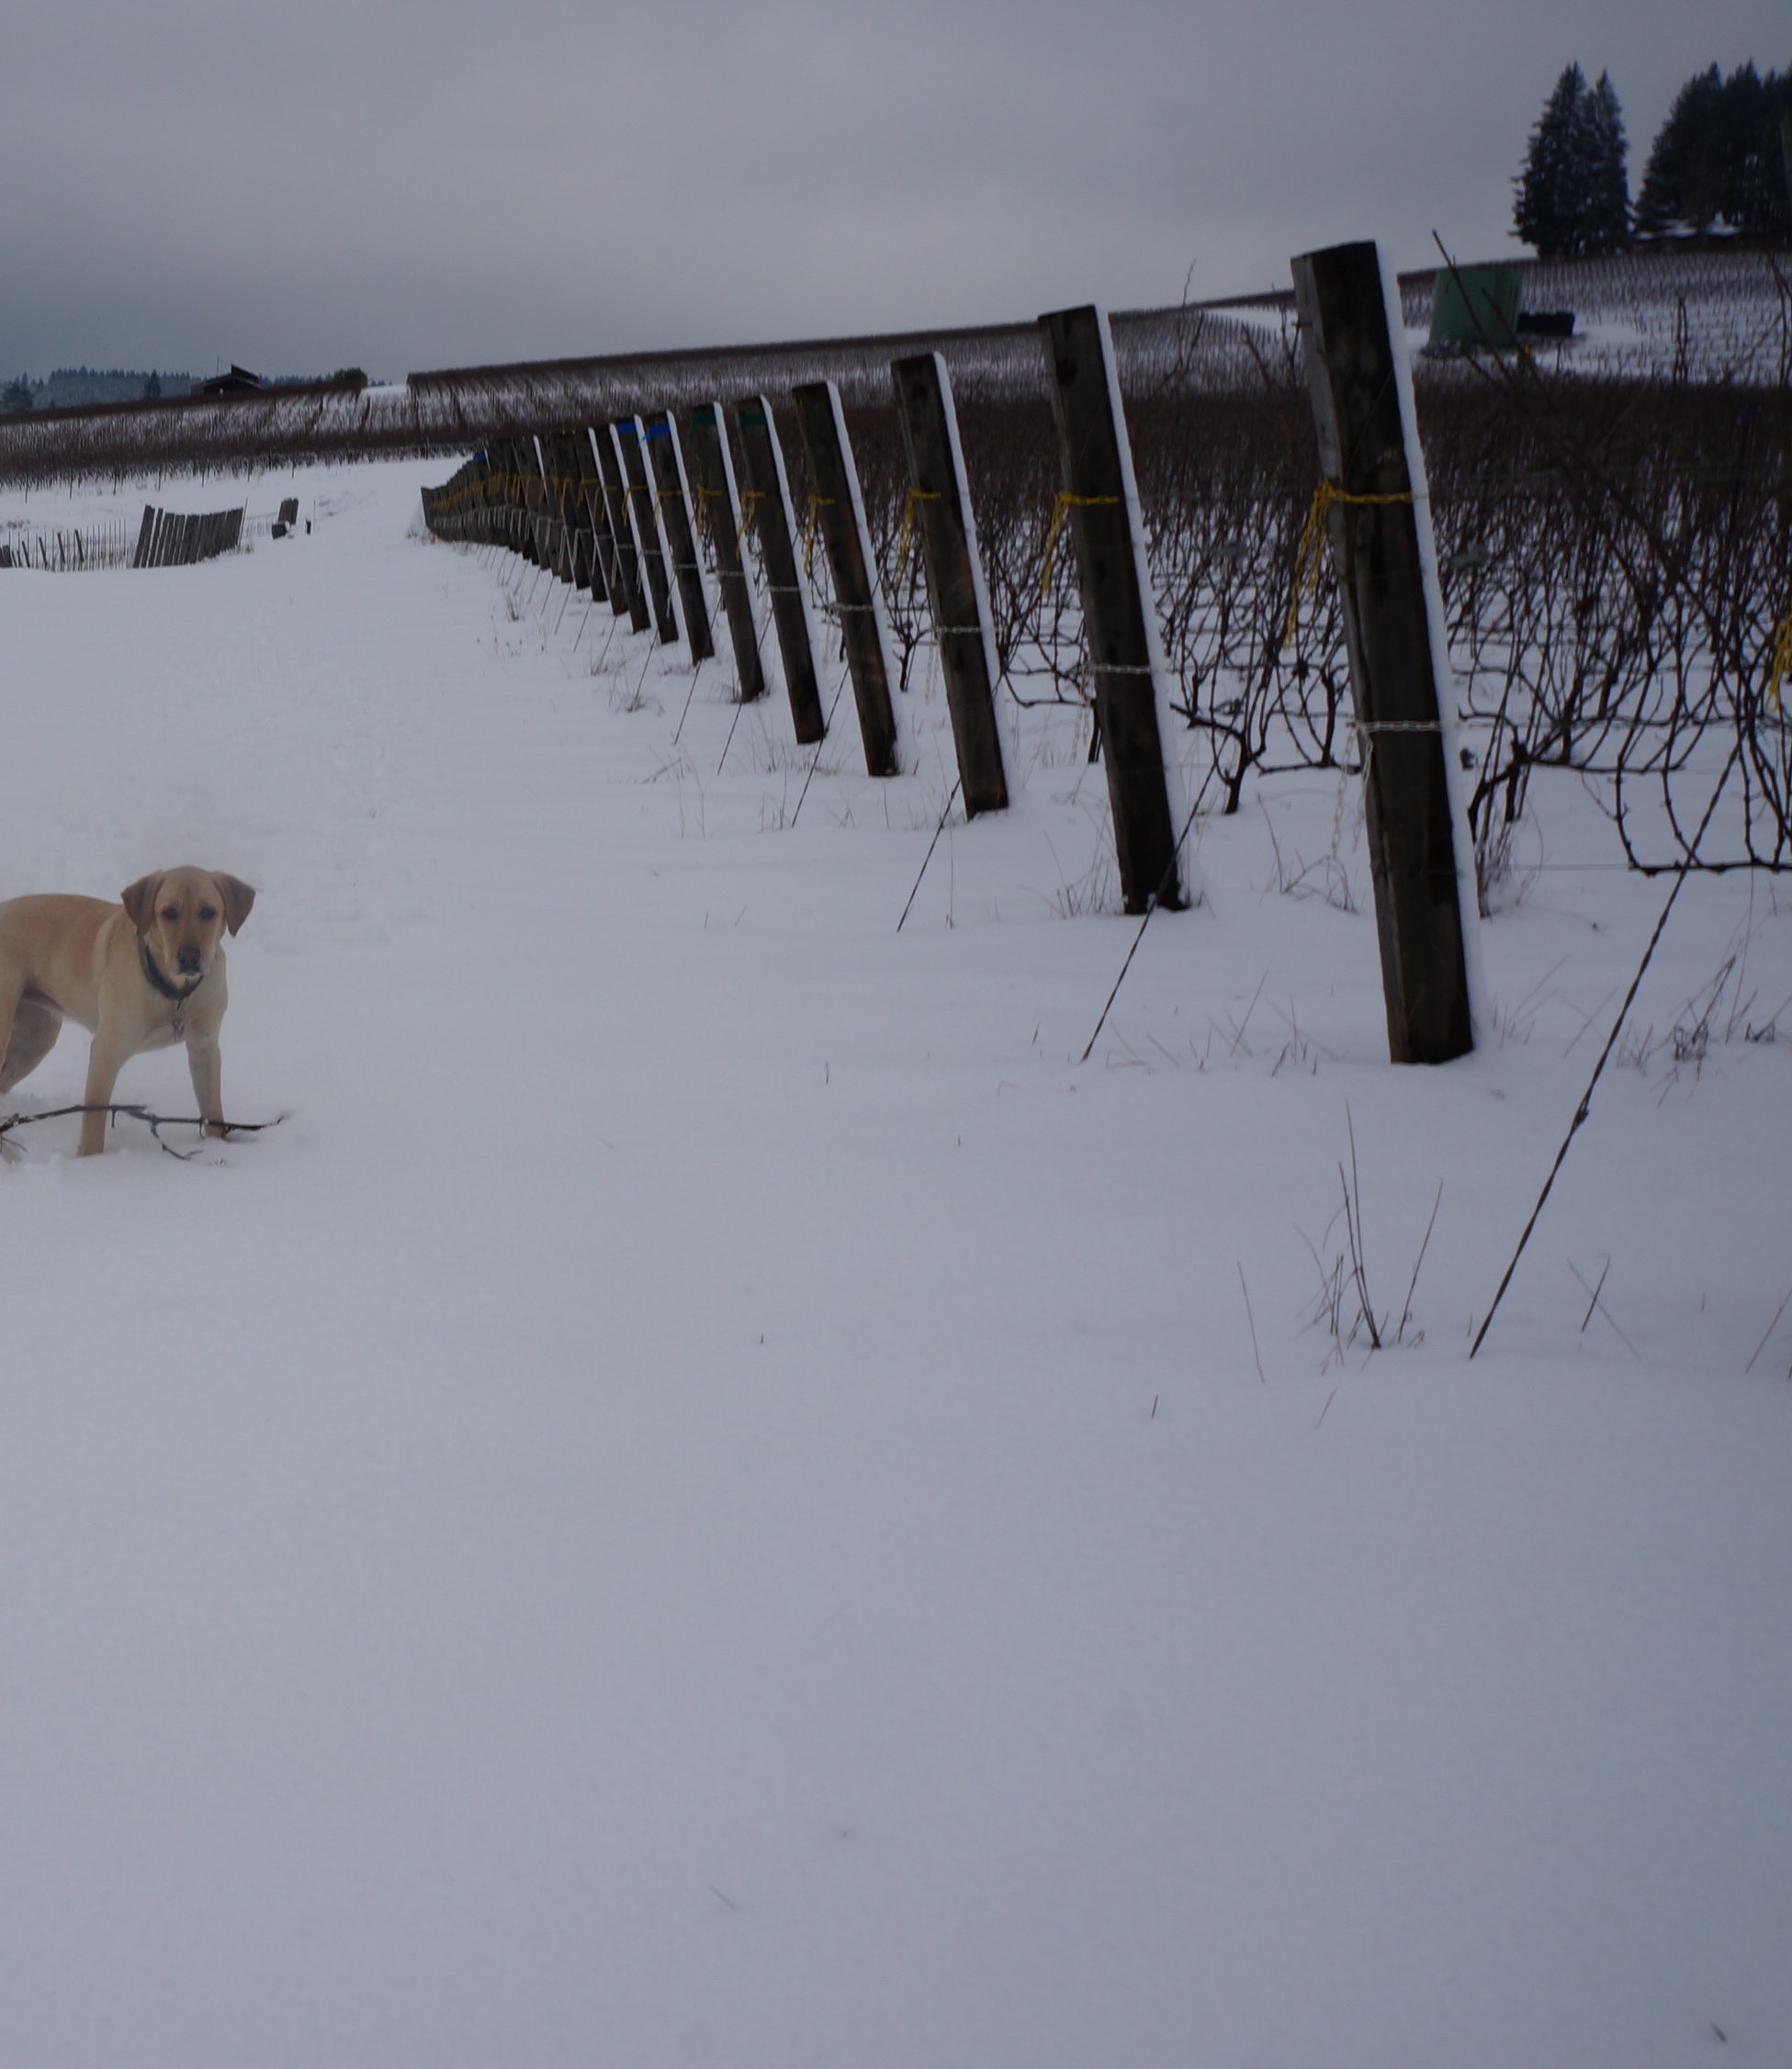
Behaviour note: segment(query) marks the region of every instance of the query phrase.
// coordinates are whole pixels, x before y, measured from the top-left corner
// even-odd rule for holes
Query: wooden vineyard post
[[[654,481],[655,501],[660,514],[671,561],[692,661],[694,665],[711,658],[715,651],[710,627],[709,608],[690,515],[683,464],[673,418],[668,410],[643,418],[643,437]]]
[[[510,441],[507,447],[507,470],[511,478],[509,487],[513,513],[513,546],[528,563],[540,565],[540,557],[535,532],[533,506],[529,478],[534,470],[534,441],[519,438]]]
[[[480,493],[481,518],[484,543],[496,546],[508,546],[511,542],[508,535],[508,518],[505,506],[505,475],[503,449],[500,442],[490,441],[487,446]]]
[[[558,579],[564,579],[563,556],[563,531],[555,504],[551,479],[552,467],[547,437],[530,436],[525,444],[531,464],[529,484],[537,548],[544,568]]]
[[[758,533],[797,742],[814,745],[826,736],[826,723],[813,656],[804,594],[801,589],[793,544],[793,520],[787,478],[769,402],[761,394],[737,400],[734,415],[745,461],[753,522]]]
[[[491,512],[493,467],[490,450],[481,450],[468,464],[462,518],[465,528],[462,536],[478,545],[491,544],[494,536],[494,522]]]
[[[1171,794],[1176,774],[1166,762],[1157,684],[1163,667],[1144,562],[1138,501],[1106,318],[1100,309],[1090,306],[1043,315],[1039,320],[1062,464],[1063,491],[1054,508],[1053,533],[1068,529],[1075,544],[1097,719],[1107,775],[1118,865],[1126,912],[1144,913],[1154,905],[1179,907],[1184,902],[1177,857],[1180,835]]]
[[[591,553],[587,517],[569,432],[559,432],[544,440],[544,456],[549,467],[551,497],[561,533],[561,577],[576,589],[583,589],[588,579],[588,563]]]
[[[512,449],[515,479],[514,493],[519,514],[518,534],[524,557],[534,565],[544,565],[536,518],[535,486],[539,472],[533,435],[513,440]]]
[[[902,522],[905,536],[919,530],[966,815],[1007,808],[1009,794],[995,703],[997,670],[986,595],[947,369],[940,354],[930,352],[893,362],[890,367],[910,475]]]
[[[593,434],[609,524],[614,548],[618,581],[612,590],[613,608],[620,614],[626,608],[633,632],[648,631],[650,621],[628,513],[626,489],[614,425],[599,425]]]
[[[544,434],[541,441],[544,462],[547,468],[550,504],[558,529],[557,572],[573,587],[583,587],[586,546],[582,508],[569,434],[557,432]]]
[[[502,441],[489,441],[482,500],[484,509],[487,543],[502,547],[513,547],[509,510],[509,482],[507,447]]]
[[[496,442],[493,449],[500,478],[499,489],[504,545],[526,558],[533,558],[523,511],[523,481],[520,455],[515,440]]]
[[[558,578],[561,573],[560,555],[561,533],[553,506],[545,453],[546,441],[530,434],[522,443],[524,458],[524,477],[537,558],[545,570]]]
[[[739,702],[756,702],[765,689],[750,579],[740,549],[738,501],[719,404],[710,403],[693,410],[688,422],[690,445],[694,463],[701,510],[705,513],[734,656]]]
[[[1376,245],[1366,242],[1296,256],[1292,267],[1323,480],[1314,511],[1324,515],[1338,580],[1352,690],[1363,746],[1367,828],[1392,1058],[1397,1063],[1443,1063],[1472,1049],[1473,1027],[1455,818],[1437,684],[1449,680],[1437,600],[1428,499],[1401,335],[1391,313]]]
[[[858,713],[868,773],[877,778],[897,774],[896,724],[889,683],[888,646],[860,485],[836,385],[829,379],[797,386],[793,392],[814,492],[806,528],[811,538],[818,528],[827,547],[841,623],[842,640]]]
[[[614,546],[610,533],[606,505],[593,446],[593,435],[587,427],[574,431],[569,441],[592,541],[592,565],[590,577],[590,590],[593,602],[609,602],[618,615],[626,610],[626,601],[618,598],[619,577],[616,571]]]
[[[677,626],[672,609],[653,494],[648,483],[641,450],[639,419],[630,417],[615,421],[614,428],[635,522],[638,550],[645,572],[658,638],[662,645],[677,639]]]
[[[558,438],[558,464],[564,478],[563,504],[573,539],[571,579],[575,587],[589,590],[596,598],[605,594],[598,570],[595,531],[592,518],[589,479],[583,469],[589,463],[589,447],[582,428],[565,431]],[[581,447],[586,456],[581,463]]]

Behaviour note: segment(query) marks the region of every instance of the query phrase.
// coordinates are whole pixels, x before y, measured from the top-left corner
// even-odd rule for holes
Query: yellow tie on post
[[[1046,540],[1038,594],[1043,598],[1048,593],[1057,543],[1065,516],[1070,509],[1118,505],[1121,499],[1113,495],[1083,496],[1062,492],[1054,498]]]
[[[1783,685],[1788,674],[1792,674],[1792,610],[1788,610],[1776,627],[1765,697],[1766,704],[1776,712],[1781,710]]]
[[[896,584],[901,582],[912,545],[916,506],[919,501],[941,499],[941,491],[930,491],[910,486],[906,494],[900,526],[894,578]]]
[[[806,577],[811,575],[814,540],[818,508],[831,505],[834,499],[812,493],[808,498],[805,531],[803,565]]]
[[[1338,488],[1327,479],[1321,479],[1310,506],[1297,545],[1294,572],[1279,651],[1285,651],[1294,639],[1300,604],[1304,595],[1318,593],[1321,555],[1329,511],[1335,505],[1367,506],[1414,502],[1414,491],[1353,494]]]

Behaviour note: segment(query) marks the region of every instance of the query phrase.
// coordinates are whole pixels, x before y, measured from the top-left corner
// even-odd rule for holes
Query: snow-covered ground
[[[75,578],[6,573],[0,891],[115,892],[148,869],[191,860],[254,883],[223,1040],[228,1108],[282,1127],[177,1163],[125,1123],[103,1160],[74,1164],[73,1120],[22,1128],[0,1183],[6,1332],[0,1372],[0,2060],[37,2069],[648,2065],[1640,2065],[1792,2057],[1792,1383],[1790,917],[1770,882],[1693,881],[1484,1352],[1465,1359],[1665,892],[1627,874],[1587,799],[1542,781],[1484,947],[1496,1022],[1476,1057],[1437,1072],[1390,1068],[1354,785],[1284,778],[1197,833],[1203,906],[1154,920],[1090,1062],[1078,1057],[1137,926],[1106,913],[1105,794],[1067,714],[1010,714],[1017,808],[943,838],[903,933],[895,928],[949,788],[938,694],[916,692],[917,774],[865,780],[845,698],[812,782],[777,694],[738,720],[724,665],[691,671],[528,571],[416,536],[423,462],[252,482],[252,512],[298,492],[313,532],[197,568]],[[1338,1352],[1315,1310],[1353,1134],[1372,1300],[1397,1321],[1440,1188],[1402,1348]],[[31,1113],[79,1097],[86,1040],[75,1029],[11,1103]],[[129,1064],[119,1096],[192,1110],[174,1053]],[[1737,955],[1698,1042],[1699,995]]]

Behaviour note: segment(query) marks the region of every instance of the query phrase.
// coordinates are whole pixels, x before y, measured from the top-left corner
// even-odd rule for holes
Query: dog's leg
[[[0,1001],[0,1096],[5,1094],[34,1070],[57,1041],[63,1016],[45,1000],[35,996],[21,999],[10,1015],[9,1029],[5,1004]]]
[[[199,1113],[207,1124],[206,1134],[225,1137],[221,1096],[221,1066],[220,1048],[216,1036],[203,1036],[196,1030],[186,1037],[189,1069]]]
[[[9,1090],[17,1078],[25,1074],[21,1070],[9,1071],[8,1067],[17,1001],[6,991],[0,989],[0,1094]]]
[[[95,1034],[91,1048],[84,1102],[89,1108],[101,1108],[110,1104],[118,1076],[130,1051],[116,1050],[107,1044],[103,1030]],[[83,1114],[78,1153],[83,1157],[103,1153],[107,1116],[104,1111],[90,1111]]]

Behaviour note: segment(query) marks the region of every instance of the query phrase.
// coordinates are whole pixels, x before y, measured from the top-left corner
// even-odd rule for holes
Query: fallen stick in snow
[[[158,1115],[141,1105],[118,1103],[101,1106],[74,1105],[34,1114],[14,1114],[0,1120],[0,1154],[18,1146],[5,1140],[12,1130],[52,1119],[99,1112],[115,1117],[124,1115],[144,1121],[163,1152],[185,1162],[199,1154],[198,1150],[181,1153],[162,1141],[160,1130],[167,1125],[193,1126],[203,1129],[210,1125],[203,1117],[174,1117]],[[284,1112],[271,1120],[259,1123],[220,1122],[224,1137],[262,1131],[280,1125],[289,1116]]]

